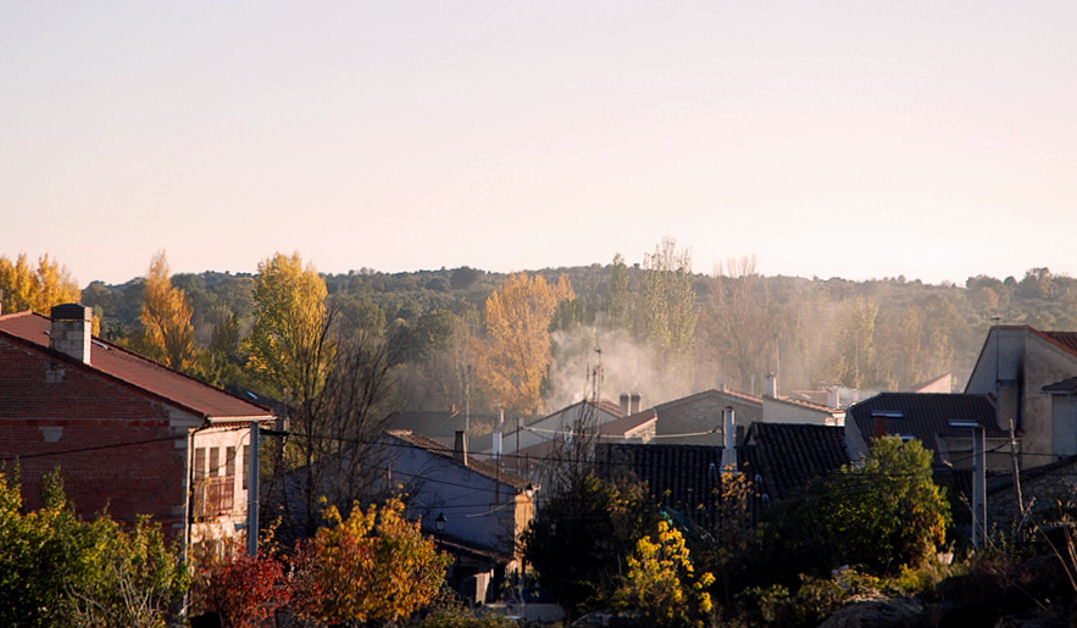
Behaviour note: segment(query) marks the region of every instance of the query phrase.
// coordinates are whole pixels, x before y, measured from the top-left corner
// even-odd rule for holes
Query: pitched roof
[[[767,494],[771,499],[784,499],[796,493],[812,480],[834,471],[850,461],[845,442],[845,431],[843,427],[813,425],[756,422],[749,427],[746,444],[742,449],[743,470],[754,478],[756,491]]]
[[[875,418],[871,413],[884,413],[897,415],[877,417],[885,423],[887,434],[912,436],[918,439],[928,448],[938,450],[937,437],[958,437],[967,436],[966,428],[954,428],[949,426],[950,421],[975,421],[984,427],[988,437],[1003,437],[1007,435],[996,427],[996,405],[989,396],[977,394],[941,393],[882,393],[847,408],[847,417],[852,417],[865,442],[875,434]]]
[[[265,419],[273,416],[272,411],[196,379],[175,371],[113,344],[94,337],[91,346],[90,364],[86,364],[49,348],[51,319],[33,312],[19,312],[0,316],[0,334],[83,368],[92,370],[136,388],[207,419],[217,421]]]
[[[671,507],[686,514],[698,523],[714,522],[719,513],[721,486],[721,461],[723,448],[703,445],[648,444],[644,445],[615,443],[600,445],[597,455],[600,470],[612,477],[626,470],[631,470],[640,481],[646,483],[648,492],[658,505]]]
[[[635,414],[617,419],[600,425],[599,428],[599,433],[604,436],[619,436],[626,437],[632,432],[644,426],[649,423],[657,421],[657,412],[652,408]]]
[[[843,414],[845,411],[811,401],[787,396],[769,397],[764,398],[769,401],[773,401],[798,406],[815,411],[832,415]]]
[[[1053,393],[1068,393],[1077,392],[1077,377],[1073,377],[1048,385],[1042,388],[1042,392]]]
[[[486,477],[521,490],[526,488],[530,483],[530,481],[514,473],[501,469],[496,465],[487,461],[479,460],[475,454],[469,453],[466,468]],[[455,457],[453,449],[425,436],[406,430],[387,430],[385,434],[435,455],[443,457],[461,466],[466,466]]]
[[[1051,331],[1040,331],[1033,328],[1029,328],[1034,332],[1047,339],[1057,346],[1077,356],[1077,332]]]
[[[758,404],[761,408],[762,402],[762,398],[750,394],[728,389],[709,389],[697,393],[665,402],[654,406],[659,410],[671,408],[679,405],[696,401],[712,395],[720,396],[751,404]]]

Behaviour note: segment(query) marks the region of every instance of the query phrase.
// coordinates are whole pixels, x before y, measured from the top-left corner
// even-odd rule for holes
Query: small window
[[[209,451],[209,477],[218,477],[220,470],[219,459],[220,449],[219,447],[212,447]]]
[[[248,485],[250,472],[249,468],[250,466],[250,445],[244,445],[242,450],[243,456],[243,466],[241,467],[242,487],[244,490],[248,489]]]
[[[226,451],[225,472],[225,476],[234,476],[236,472],[236,447],[227,447]]]
[[[196,448],[194,456],[194,478],[196,482],[199,481],[204,480],[206,476],[206,452],[205,448]]]

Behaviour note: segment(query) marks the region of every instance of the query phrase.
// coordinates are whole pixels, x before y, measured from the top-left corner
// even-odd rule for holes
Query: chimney
[[[629,410],[628,414],[635,414],[641,412],[641,395],[638,393],[632,393],[630,396]]]
[[[464,430],[455,431],[455,438],[453,456],[467,467],[468,464],[467,436]]]
[[[774,373],[769,373],[766,378],[766,389],[765,396],[776,398],[778,397],[778,388],[777,375]]]
[[[723,410],[723,446],[721,464],[723,473],[732,472],[737,472],[736,439],[736,432],[734,410],[732,406],[726,406]]]
[[[826,387],[827,401],[827,406],[834,409],[840,408],[840,392],[837,386]]]
[[[619,398],[619,404],[621,413],[626,416],[630,414],[630,395],[627,393],[622,393]]]
[[[492,454],[495,459],[499,459],[502,455],[503,434],[500,426],[492,433]]]
[[[52,307],[51,312],[50,348],[65,354],[90,365],[91,357],[92,325],[92,308],[77,304],[65,304]]]

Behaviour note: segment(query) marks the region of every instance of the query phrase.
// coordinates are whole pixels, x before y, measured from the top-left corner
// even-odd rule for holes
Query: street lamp
[[[439,513],[434,522],[436,532],[440,534],[440,533],[444,532],[447,522],[447,520],[443,513]]]

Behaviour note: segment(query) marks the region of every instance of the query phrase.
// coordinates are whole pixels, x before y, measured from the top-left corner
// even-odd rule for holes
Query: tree
[[[931,471],[932,453],[915,440],[905,442],[895,436],[874,439],[869,457],[859,466],[848,466],[812,485],[804,498],[786,510],[773,513],[769,541],[775,554],[774,569],[789,578],[802,571],[823,575],[839,565],[861,566],[880,575],[897,573],[902,566],[918,567],[934,558],[937,547],[943,543],[950,518],[949,506],[942,489],[933,482]]]
[[[628,571],[623,584],[614,595],[616,605],[622,608],[635,609],[646,619],[649,625],[664,626],[703,626],[706,618],[714,609],[708,589],[714,582],[714,576],[707,571],[697,576],[682,533],[664,520],[659,522],[656,533],[639,539],[634,552],[627,560]]]
[[[20,254],[14,262],[0,255],[0,300],[4,312],[32,310],[46,315],[54,305],[78,302],[82,293],[66,268],[51,260],[47,254],[40,256],[36,269],[30,267],[25,254]]]
[[[683,357],[690,355],[698,313],[698,307],[691,267],[691,253],[686,249],[677,251],[675,239],[665,238],[644,260],[644,272],[641,280],[642,298],[641,318],[637,322],[637,335],[649,341],[658,351],[660,356]]]
[[[755,392],[753,383],[760,380],[769,371],[776,371],[776,330],[782,321],[775,301],[770,292],[766,280],[756,272],[754,256],[728,260],[725,269],[719,266],[710,282],[710,306],[704,314],[709,346],[713,347],[721,371],[742,389]]]
[[[240,543],[233,543],[222,556],[208,551],[205,556],[198,557],[198,570],[191,590],[195,605],[202,612],[217,613],[226,628],[253,628],[265,625],[266,620],[272,617],[277,609],[286,605],[290,598],[290,589],[284,584],[284,564],[263,550],[250,557]]]
[[[399,622],[407,620],[415,611],[427,605],[440,590],[451,559],[448,555],[437,551],[435,541],[422,536],[419,523],[404,520],[404,503],[392,498],[379,508],[373,506],[363,511],[357,502],[345,520],[335,506],[328,507],[325,514],[327,525],[319,529],[313,538],[299,544],[294,560],[292,607],[298,616],[304,619],[334,624],[349,622]]]
[[[192,305],[183,290],[173,286],[166,257],[164,251],[159,251],[151,261],[143,295],[140,319],[145,328],[145,342],[143,347],[151,357],[162,358],[169,367],[178,370],[189,370],[194,362],[195,347]]]
[[[615,483],[604,481],[591,474],[573,476],[544,502],[522,538],[525,558],[536,570],[539,583],[567,608],[576,611],[586,610],[609,602],[620,584],[620,578],[625,573],[627,558],[636,546],[637,540],[655,528],[657,516],[638,484],[626,482]]]
[[[259,263],[254,290],[254,324],[247,342],[250,365],[269,388],[270,393],[291,402],[301,403],[314,397],[323,389],[335,352],[335,344],[329,336],[329,315],[325,302],[327,291],[324,279],[309,264],[305,269],[298,253],[288,256],[279,253]]]
[[[492,293],[486,302],[486,350],[480,353],[479,375],[486,386],[493,402],[502,404],[506,410],[518,412],[538,412],[541,407],[541,386],[549,368],[551,352],[550,326],[559,303],[576,298],[567,276],[562,276],[553,287],[540,275],[530,276],[525,273],[512,274],[506,283]]]
[[[43,507],[24,513],[19,483],[6,473],[0,471],[0,596],[5,601],[0,606],[0,624],[21,626],[68,625],[105,625],[162,626],[177,613],[187,582],[186,568],[174,549],[167,546],[159,526],[143,519],[127,530],[103,515],[91,523],[80,520],[66,500],[58,471],[46,477],[43,486]]]

